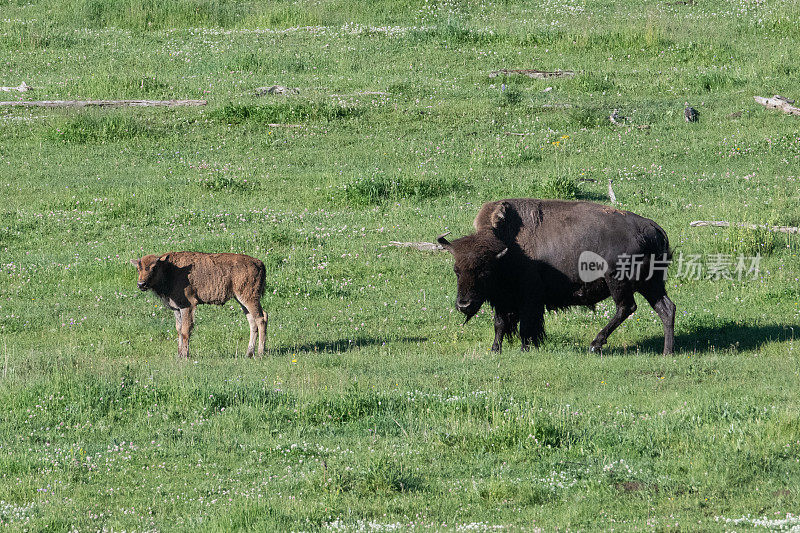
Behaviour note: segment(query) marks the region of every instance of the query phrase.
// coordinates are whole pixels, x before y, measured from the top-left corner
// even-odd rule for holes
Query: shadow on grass
[[[278,347],[269,351],[273,355],[283,355],[301,352],[330,353],[346,352],[358,348],[393,343],[416,343],[428,341],[428,337],[405,337],[393,339],[369,337],[367,338],[341,339],[329,341],[321,341],[296,345]]]
[[[800,338],[800,325],[774,324],[758,326],[751,326],[729,321],[712,326],[698,327],[688,332],[679,333],[675,335],[675,350],[685,352],[690,351],[725,350],[734,349],[738,351],[755,350],[770,342],[782,342]],[[662,352],[663,347],[663,336],[653,336],[637,344],[642,351]]]

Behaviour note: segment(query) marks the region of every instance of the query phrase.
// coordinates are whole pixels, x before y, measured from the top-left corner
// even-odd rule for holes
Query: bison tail
[[[672,260],[673,254],[674,249],[670,247],[668,237],[665,231],[657,224],[653,222],[653,225],[660,237],[658,245],[659,250],[657,251],[660,253],[667,253],[667,258],[670,262]]]

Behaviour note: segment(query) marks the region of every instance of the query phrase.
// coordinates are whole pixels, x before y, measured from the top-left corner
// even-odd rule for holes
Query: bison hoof
[[[529,352],[530,350],[530,349],[529,345],[525,344],[524,344],[522,345],[521,346],[521,351],[524,352]]]
[[[492,345],[491,350],[492,352],[496,352],[500,353],[502,350],[500,345],[496,343]]]
[[[592,353],[596,353],[602,355],[603,346],[598,344],[591,344],[589,348],[589,352]]]

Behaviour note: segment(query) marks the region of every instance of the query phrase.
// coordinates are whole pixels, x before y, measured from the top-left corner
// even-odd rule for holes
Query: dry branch
[[[254,94],[257,96],[274,95],[282,95],[299,94],[299,88],[290,88],[279,85],[274,85],[267,87],[259,87],[254,90]]]
[[[88,107],[123,107],[127,106],[140,107],[152,107],[203,106],[207,104],[207,100],[54,100],[50,101],[0,101],[0,106],[15,107],[37,107],[66,108],[73,107],[77,108]]]
[[[274,123],[270,123],[266,125],[271,127],[275,127],[296,128],[300,128],[303,126],[299,124],[286,124]]]
[[[18,92],[25,92],[33,90],[33,87],[29,86],[24,81],[18,86],[0,86],[0,91],[7,92],[17,91]]]
[[[537,79],[560,78],[570,78],[575,76],[575,71],[563,71],[559,70],[555,71],[542,71],[535,69],[501,69],[496,71],[492,71],[489,75],[490,78],[494,78],[500,75],[508,76],[509,75],[523,75],[528,77]]]
[[[437,243],[421,242],[406,242],[390,241],[389,244],[390,246],[406,248],[411,248],[416,249],[422,251],[441,251],[445,249]]]
[[[756,102],[769,109],[777,109],[789,114],[800,116],[800,108],[793,106],[794,101],[779,95],[775,95],[771,98],[767,98],[758,96],[753,97]]]
[[[765,229],[769,231],[796,234],[800,234],[800,228],[789,226],[771,226],[760,224],[760,225],[745,223],[733,223],[726,221],[704,221],[694,221],[690,222],[690,227],[702,227],[706,226],[721,227],[727,227],[734,226],[752,229]]]

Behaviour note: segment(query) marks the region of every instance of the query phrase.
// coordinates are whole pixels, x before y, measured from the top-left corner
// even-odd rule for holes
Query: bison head
[[[137,285],[140,290],[145,291],[158,284],[163,272],[163,264],[166,256],[148,255],[138,259],[132,259],[130,262],[137,267],[138,273],[138,278]]]
[[[499,274],[502,259],[508,252],[506,245],[490,232],[480,232],[457,239],[451,243],[446,238],[446,234],[440,235],[436,240],[446,250],[453,254],[455,262],[454,271],[457,277],[457,291],[456,308],[466,316],[465,323],[476,314],[486,300],[491,298]]]

